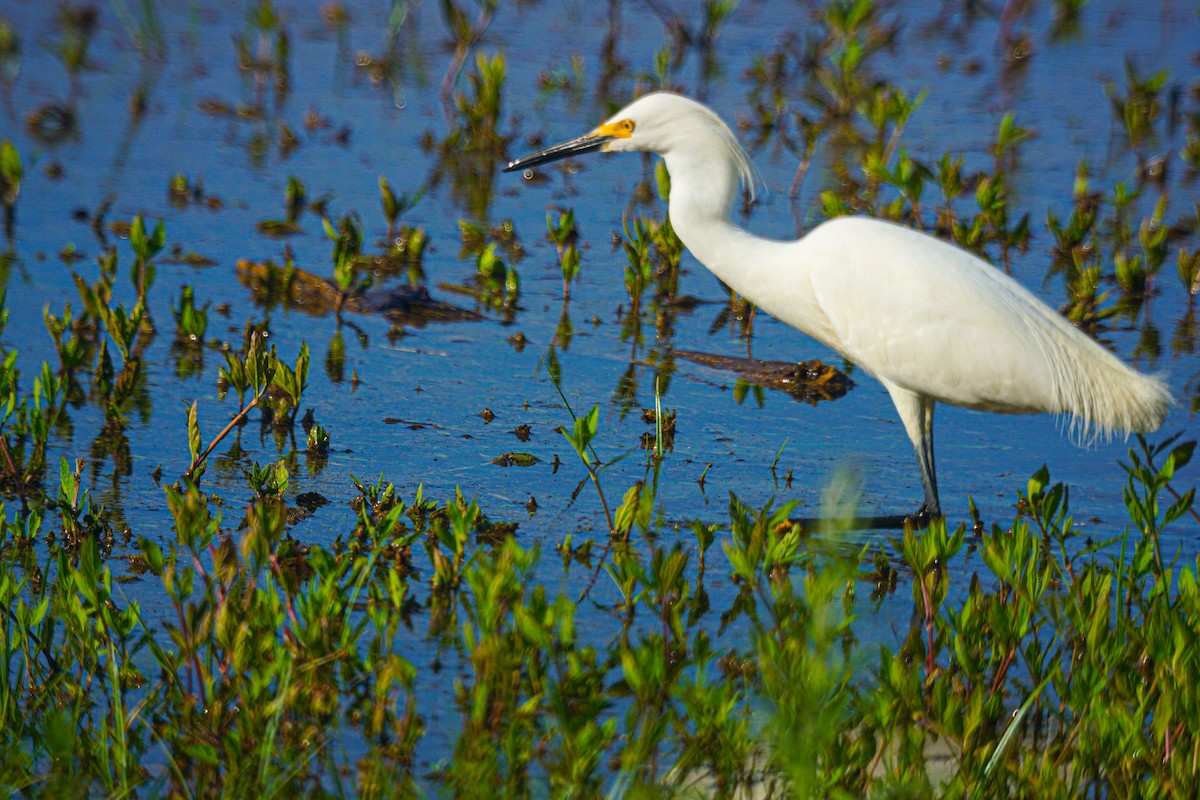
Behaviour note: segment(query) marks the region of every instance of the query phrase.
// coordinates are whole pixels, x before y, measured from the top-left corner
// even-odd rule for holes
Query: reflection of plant
[[[179,340],[194,343],[201,342],[207,330],[207,312],[211,303],[207,302],[201,307],[195,306],[194,289],[191,285],[183,285],[180,291],[180,298],[178,304],[172,306],[172,313],[176,323],[176,335]]]
[[[98,26],[99,16],[98,9],[90,5],[72,6],[65,3],[59,7],[57,18],[62,37],[55,48],[55,53],[60,59],[71,78],[75,80],[79,71],[86,65],[88,49],[92,38]]]
[[[505,56],[499,53],[491,57],[480,53],[476,59],[476,69],[468,75],[470,90],[453,94],[453,114],[447,109],[447,122],[451,133],[437,145],[439,158],[431,183],[436,186],[448,173],[453,197],[464,202],[474,218],[486,218],[493,195],[496,167],[504,152],[506,140],[499,130],[503,90],[507,69]]]
[[[276,93],[284,93],[289,87],[289,72],[290,40],[282,24],[282,16],[270,0],[259,0],[247,13],[248,32],[233,37],[238,59],[238,68],[244,72],[252,72],[261,84],[268,75],[273,77]]]
[[[285,209],[285,216],[284,220],[274,219],[261,220],[256,226],[257,230],[268,236],[277,237],[285,236],[301,232],[297,221],[308,205],[307,191],[303,183],[294,176],[289,176],[286,188],[284,201]],[[319,206],[319,202],[313,206]]]
[[[0,17],[0,80],[11,85],[18,75],[20,70],[21,40],[9,20]]]
[[[335,306],[335,314],[340,318],[342,308],[347,296],[364,289],[370,284],[370,276],[365,277],[359,284],[355,286],[356,260],[361,254],[362,235],[354,215],[348,215],[339,220],[336,229],[327,217],[322,219],[324,230],[328,238],[334,243],[333,258],[334,283],[338,291],[338,297]]]
[[[165,244],[165,231],[163,223],[160,219],[152,234],[147,235],[144,220],[140,214],[134,218],[130,228],[129,240],[135,255],[135,262],[132,268],[132,277],[138,296],[138,303],[146,312],[146,318],[149,323],[147,303],[147,295],[155,280],[157,268],[152,259],[162,250]]]
[[[1177,264],[1177,272],[1187,291],[1187,301],[1190,309],[1200,288],[1200,247],[1189,253],[1186,248],[1181,246],[1178,251]],[[1200,227],[1200,203],[1193,202],[1197,227]]]
[[[9,139],[4,139],[0,144],[0,202],[4,209],[4,226],[6,238],[12,240],[15,217],[15,208],[20,192],[23,174],[22,165],[19,153]]]
[[[16,366],[18,352],[9,348],[0,362],[0,486],[8,490],[15,488],[23,492],[26,485],[40,482],[46,463],[46,454],[51,432],[61,416],[64,402],[63,384],[46,363],[42,364],[39,374],[34,378],[30,395],[22,393],[19,384],[20,374]],[[0,292],[0,334],[7,322],[8,312],[4,305],[5,293]]]
[[[1126,88],[1128,93],[1123,96],[1119,94],[1114,83],[1110,81],[1105,84],[1105,91],[1111,101],[1114,117],[1122,123],[1130,145],[1136,148],[1140,146],[1152,130],[1162,110],[1162,104],[1159,96],[1169,77],[1168,71],[1162,70],[1146,78],[1139,74],[1131,59],[1127,56],[1125,60]]]
[[[289,176],[285,192],[285,201],[286,221],[294,225],[303,211],[307,202],[307,194],[303,183],[294,176]]]
[[[504,86],[507,74],[507,64],[505,56],[500,52],[491,57],[481,53],[476,58],[474,71],[468,74],[471,93],[460,92],[455,95],[455,105],[461,124],[460,129],[465,136],[465,144],[468,149],[496,152],[502,147],[503,141],[498,132]]]
[[[1200,170],[1200,123],[1194,116],[1189,130],[1185,135],[1185,143],[1182,149],[1181,157],[1189,166],[1192,171]]]
[[[125,0],[110,0],[110,5],[136,48],[142,51],[144,55],[162,58],[166,48],[162,27],[154,0],[142,0],[136,6],[136,11],[132,10]]]
[[[563,299],[570,297],[570,284],[579,272],[580,256],[577,244],[579,236],[576,226],[573,208],[560,211],[556,221],[550,213],[547,213],[547,237],[556,247],[562,278]]]
[[[92,343],[79,333],[87,326],[84,320],[75,321],[70,303],[66,301],[61,318],[51,313],[49,305],[43,310],[43,322],[50,336],[59,361],[58,373],[68,385],[68,395],[75,396],[79,390],[74,374],[89,361],[93,351]]]
[[[465,11],[461,9],[455,0],[441,0],[441,8],[444,20],[454,41],[454,53],[441,86],[441,96],[444,107],[448,107],[454,86],[471,50],[479,41],[490,25],[499,0],[475,0],[480,9],[475,19],[471,20]]]
[[[543,70],[538,76],[538,83],[540,95],[543,99],[556,90],[566,92],[577,102],[582,99],[586,86],[586,79],[583,59],[578,55],[572,55],[569,59],[569,66],[565,68]]]
[[[623,225],[623,247],[627,260],[625,272],[625,288],[634,308],[638,307],[645,289],[657,281],[658,294],[667,299],[675,297],[678,289],[679,266],[684,247],[667,220],[660,220],[639,216]]]

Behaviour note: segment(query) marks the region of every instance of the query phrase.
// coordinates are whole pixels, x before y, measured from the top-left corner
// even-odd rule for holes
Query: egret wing
[[[806,258],[813,258],[811,277],[814,297],[839,340],[840,350],[870,373],[916,393],[955,405],[993,411],[1024,412],[1054,410],[1052,365],[1043,348],[1046,306],[1007,276],[968,252],[926,235],[876,220],[849,218],[839,225],[828,223],[806,236]]]

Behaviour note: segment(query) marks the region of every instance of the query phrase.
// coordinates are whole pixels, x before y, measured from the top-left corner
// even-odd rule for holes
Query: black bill
[[[588,134],[572,140],[558,144],[526,157],[512,161],[504,168],[503,172],[511,172],[594,151],[613,139],[613,136]]]

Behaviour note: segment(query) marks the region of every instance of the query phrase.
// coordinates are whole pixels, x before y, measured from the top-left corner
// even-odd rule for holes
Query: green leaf
[[[45,716],[42,728],[43,740],[51,760],[68,759],[74,755],[76,740],[76,723],[63,708],[51,708]]]
[[[149,242],[149,246],[150,250],[146,258],[151,258],[163,249],[165,242],[165,229],[163,221],[160,219],[157,223],[153,234]]]
[[[1042,493],[1049,480],[1049,474],[1047,466],[1043,465],[1029,480],[1027,486],[1027,496],[1030,501]]]
[[[138,258],[143,258],[143,255],[146,251],[147,242],[143,217],[140,214],[135,216],[130,228],[129,239],[134,251]]]
[[[149,570],[156,575],[161,575],[165,564],[165,558],[161,547],[156,543],[144,537],[139,537],[139,548],[146,560]]]
[[[1162,476],[1169,478],[1173,476],[1175,471],[1187,465],[1191,459],[1197,442],[1193,440],[1180,444],[1172,451],[1168,457],[1164,470],[1169,466],[1170,472]]]
[[[615,515],[614,521],[617,531],[623,532],[629,530],[637,520],[642,491],[644,487],[642,483],[637,482],[627,490]]]
[[[201,434],[198,422],[198,406],[197,401],[193,401],[188,410],[187,417],[187,427],[189,451],[193,462],[200,453],[202,443]]]
[[[1191,509],[1193,504],[1195,492],[1195,487],[1189,489],[1170,506],[1165,513],[1164,518],[1164,525],[1172,522],[1181,517]]]
[[[184,754],[208,766],[217,767],[220,763],[219,753],[214,746],[206,744],[190,744],[183,747]]]

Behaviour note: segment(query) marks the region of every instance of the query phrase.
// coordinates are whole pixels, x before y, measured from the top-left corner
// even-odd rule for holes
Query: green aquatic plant
[[[667,219],[660,220],[640,215],[623,223],[622,248],[626,256],[625,283],[626,292],[634,310],[640,307],[643,295],[648,287],[654,286],[661,298],[670,299],[676,296],[678,290],[679,268],[684,248]]]
[[[272,464],[260,465],[255,461],[251,467],[245,471],[248,487],[255,496],[261,499],[282,499],[286,496],[290,481],[286,462],[280,461]]]
[[[1164,796],[1195,788],[1187,754],[1197,739],[1191,631],[1200,611],[1194,568],[1168,562],[1162,533],[1192,510],[1193,491],[1169,496],[1194,447],[1169,440],[1131,451],[1126,498],[1132,528],[1116,543],[1083,544],[1063,487],[1042,470],[1028,482],[1015,523],[971,539],[940,524],[865,548],[845,543],[835,522],[811,532],[792,519],[795,503],[756,508],[730,496],[723,563],[736,589],[728,609],[710,609],[704,579],[720,524],[693,523],[697,546],[654,541],[653,480],[631,486],[616,518],[647,536],[638,548],[617,530],[596,567],[612,580],[615,604],[588,606],[588,627],[579,623],[580,600],[547,590],[536,578],[540,554],[509,536],[479,538],[489,527],[478,504],[457,494],[443,506],[417,495],[406,504],[387,480],[359,488],[358,533],[333,551],[289,540],[284,505],[297,479],[283,461],[248,469],[245,519],[234,537],[223,532],[221,507],[189,480],[163,487],[175,535],[170,546],[140,538],[137,559],[143,580],[162,587],[170,612],[154,620],[120,593],[106,557],[106,512],[87,496],[80,463],[62,462],[58,501],[46,511],[15,517],[0,508],[0,597],[6,620],[0,635],[0,716],[15,745],[0,752],[0,772],[6,784],[132,792],[238,786],[268,792],[341,772],[342,755],[313,760],[306,750],[346,734],[363,737],[352,779],[331,783],[333,796],[357,795],[382,781],[414,791],[470,790],[482,780],[512,796],[545,790],[688,793],[699,789],[869,795],[884,791],[952,795],[991,785],[1055,796],[1138,786]],[[461,653],[453,695],[460,722],[446,760],[418,773],[412,759],[430,713],[419,688],[426,679],[404,656],[402,630],[423,613],[448,653]],[[866,551],[879,545],[911,583],[913,621],[897,642],[862,648],[858,643]],[[55,541],[54,571],[42,572],[27,546],[52,520],[73,535]],[[568,438],[593,476],[598,408],[579,418]],[[431,601],[414,603],[412,545],[424,538]],[[718,644],[707,621],[719,611],[724,625],[745,626],[741,645]],[[832,486],[824,503],[834,520],[852,513],[853,496]],[[153,748],[169,755],[169,769],[157,776],[139,767]],[[956,553],[969,544],[979,561],[960,575]],[[609,618],[618,635],[592,634],[588,628]],[[1118,746],[1134,734],[1146,750]]]
[[[75,320],[69,301],[64,303],[63,313],[60,318],[51,313],[49,305],[43,310],[43,322],[50,336],[59,361],[58,374],[69,384],[74,383],[76,373],[93,358],[93,348],[90,341],[80,334],[84,326]]]
[[[467,75],[471,91],[455,93],[455,107],[458,117],[458,129],[463,133],[463,144],[470,150],[497,153],[505,141],[499,132],[504,87],[507,76],[507,60],[503,53],[497,53],[491,56],[482,53],[476,56],[475,69]]]
[[[483,293],[482,297],[487,305],[510,312],[515,308],[520,292],[520,278],[515,268],[505,263],[496,251],[496,243],[492,242],[486,245],[476,259],[476,275]]]
[[[424,272],[422,262],[426,248],[429,243],[428,234],[423,227],[402,225],[392,240],[390,253],[394,256],[400,258],[407,265],[406,269],[410,284],[414,286],[418,285],[424,280]]]
[[[1075,254],[1079,248],[1090,248],[1101,205],[1101,195],[1089,190],[1088,167],[1086,163],[1080,163],[1077,168],[1073,194],[1073,202],[1071,214],[1065,224],[1060,222],[1057,216],[1051,211],[1047,211],[1046,218],[1047,228],[1054,237],[1056,257],[1061,259]]]
[[[413,194],[402,193],[398,198],[385,177],[381,176],[378,181],[383,211],[387,224],[387,238],[392,241],[398,218],[413,208],[422,199],[428,187],[423,187]]]
[[[1177,272],[1187,292],[1188,304],[1190,310],[1195,296],[1200,289],[1200,247],[1190,253],[1185,247],[1179,246],[1177,261]],[[1193,205],[1197,227],[1200,226],[1200,204],[1194,201]]]
[[[195,302],[194,287],[185,284],[180,290],[180,297],[178,303],[173,305],[172,314],[176,323],[176,336],[178,340],[194,344],[201,343],[207,330],[208,320],[208,312],[211,302],[207,302],[198,307]]]
[[[570,285],[578,274],[580,262],[580,255],[578,247],[579,234],[576,227],[573,209],[560,210],[556,220],[551,213],[547,212],[547,237],[556,248],[562,279],[562,291],[564,300],[570,297]]]
[[[131,280],[137,293],[137,304],[141,311],[141,316],[148,330],[153,330],[153,324],[149,313],[148,294],[157,277],[157,266],[153,259],[163,250],[166,242],[164,223],[160,219],[152,232],[148,232],[143,218],[140,214],[134,217],[129,229],[129,241],[135,257],[131,270]]]
[[[271,380],[270,407],[274,413],[275,424],[290,429],[294,424],[301,405],[304,391],[307,387],[310,367],[310,355],[307,342],[302,342],[294,366],[290,366],[279,358],[273,344],[267,357],[275,364]]]
[[[322,425],[315,424],[308,431],[306,435],[306,452],[310,455],[320,457],[327,457],[329,452],[329,447],[331,439],[329,432]]]
[[[219,385],[222,398],[231,388],[238,397],[239,410],[224,428],[204,447],[201,436],[197,401],[190,404],[187,414],[188,441],[190,462],[185,474],[186,479],[196,481],[203,475],[207,458],[222,440],[245,421],[253,408],[263,408],[265,419],[281,430],[292,430],[308,380],[310,356],[307,343],[302,341],[294,367],[282,362],[274,345],[267,349],[260,334],[252,331],[248,336],[243,354],[232,351],[226,352],[226,364],[221,368]]]
[[[339,320],[346,298],[350,295],[360,292],[370,285],[371,279],[369,273],[356,283],[357,266],[356,261],[361,254],[362,236],[357,219],[354,215],[346,215],[335,226],[328,218],[323,217],[322,222],[325,234],[334,243],[333,256],[333,270],[334,284],[338,293],[334,308],[335,315]]]
[[[429,185],[435,186],[448,176],[452,195],[476,219],[486,219],[494,193],[494,180],[497,164],[503,157],[508,138],[500,129],[505,82],[508,74],[507,60],[503,51],[490,55],[482,53],[476,55],[475,69],[468,73],[468,89],[451,93],[453,81],[443,86],[443,99],[449,132],[437,145],[438,161]],[[491,14],[485,8],[481,13]],[[456,76],[458,68],[452,66]],[[491,0],[483,5],[492,5]]]
[[[28,391],[22,391],[17,363],[18,351],[9,347],[0,363],[0,487],[24,493],[26,486],[35,486],[41,482],[53,430],[63,414],[65,399],[63,382],[56,376],[47,363],[43,362]],[[7,322],[8,310],[3,307],[4,293],[0,293],[0,332]]]

